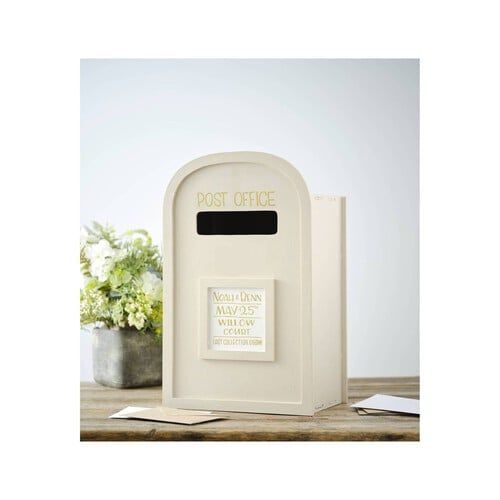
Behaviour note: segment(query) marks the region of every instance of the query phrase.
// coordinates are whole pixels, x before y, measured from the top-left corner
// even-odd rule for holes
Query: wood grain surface
[[[414,416],[385,416],[371,415],[361,416],[348,405],[340,405],[322,411],[311,417],[217,412],[231,417],[230,419],[205,423],[193,426],[120,419],[107,419],[108,416],[128,406],[139,406],[152,407],[161,405],[161,387],[134,389],[112,389],[92,383],[81,383],[81,412],[80,437],[82,441],[419,441],[419,418]],[[403,378],[349,379],[349,401],[353,403],[377,393],[415,398],[419,397],[419,377]]]

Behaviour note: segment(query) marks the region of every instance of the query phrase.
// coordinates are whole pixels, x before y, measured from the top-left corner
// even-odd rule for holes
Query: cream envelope
[[[108,418],[113,419],[126,419],[131,418],[130,414],[144,410],[149,410],[153,408],[149,407],[143,407],[129,406],[108,417]],[[186,410],[169,408],[168,408],[172,415],[210,415],[213,413],[209,411]]]
[[[156,407],[129,413],[128,413],[126,418],[156,421],[160,422],[173,423],[188,425],[191,425],[228,418],[222,416],[214,415],[209,412],[175,409],[164,407]]]

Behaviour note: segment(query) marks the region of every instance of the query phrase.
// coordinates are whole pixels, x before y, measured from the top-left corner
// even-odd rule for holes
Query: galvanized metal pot
[[[141,333],[134,330],[97,328],[92,333],[93,373],[95,381],[106,386],[118,388],[144,387],[162,385],[162,346],[161,339],[150,333]]]

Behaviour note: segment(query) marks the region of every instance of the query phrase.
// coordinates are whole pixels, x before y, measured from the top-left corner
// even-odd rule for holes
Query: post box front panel
[[[301,294],[301,222],[300,201],[295,185],[281,172],[260,164],[244,163],[223,163],[209,166],[196,170],[183,179],[176,191],[173,206],[173,347],[173,374],[172,397],[185,399],[291,403],[302,403]]]

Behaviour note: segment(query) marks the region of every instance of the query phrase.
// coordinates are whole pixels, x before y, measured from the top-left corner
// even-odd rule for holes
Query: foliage
[[[129,328],[144,332],[153,332],[160,337],[162,330],[162,262],[158,247],[154,245],[148,232],[144,230],[131,230],[118,237],[113,227],[93,222],[91,227],[82,227],[80,238],[80,262],[83,281],[80,292],[80,322],[82,326],[105,326],[109,328]]]

